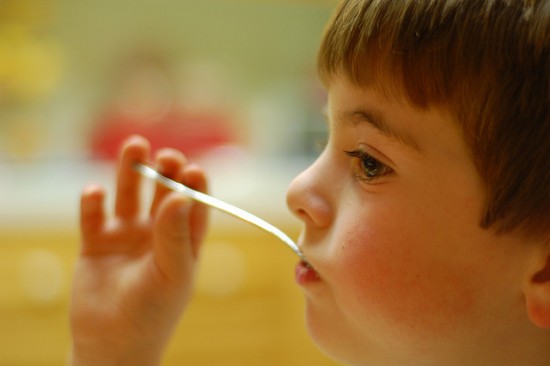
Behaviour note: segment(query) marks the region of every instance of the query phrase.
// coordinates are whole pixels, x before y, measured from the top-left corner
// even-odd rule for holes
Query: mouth
[[[295,279],[298,284],[303,286],[317,282],[321,280],[321,278],[317,271],[313,267],[308,261],[302,260],[297,265],[295,269]]]
[[[313,266],[306,260],[302,260],[301,263],[304,266],[311,270],[314,270]]]

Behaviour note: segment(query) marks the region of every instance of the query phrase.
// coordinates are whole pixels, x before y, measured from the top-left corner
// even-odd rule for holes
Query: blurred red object
[[[153,151],[166,147],[178,149],[190,157],[196,157],[216,147],[234,142],[234,136],[229,127],[227,118],[210,114],[186,114],[180,111],[171,111],[165,113],[155,121],[138,119],[134,116],[115,113],[106,115],[97,125],[90,138],[90,148],[93,159],[112,160],[117,158],[118,151],[122,142],[131,135],[138,134],[145,137],[150,141]]]

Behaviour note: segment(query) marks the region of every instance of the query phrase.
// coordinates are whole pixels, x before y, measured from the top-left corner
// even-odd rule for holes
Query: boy
[[[550,25],[550,0],[351,0],[342,2],[328,27],[319,52],[319,74],[328,91],[327,119],[330,133],[328,143],[316,162],[292,182],[288,192],[288,207],[305,224],[299,243],[310,265],[299,263],[295,278],[305,293],[307,326],[312,337],[324,352],[342,363],[353,365],[524,365],[550,365]],[[138,177],[131,169],[131,162],[147,160],[147,144],[138,138],[125,145],[120,164],[115,228],[107,228],[102,215],[101,189],[90,189],[82,195],[83,252],[76,272],[73,309],[74,365],[113,364],[151,365],[158,362],[172,326],[189,299],[193,273],[206,219],[204,208],[158,188],[151,216],[145,223],[136,223]],[[157,159],[161,171],[198,189],[205,189],[205,177],[198,167],[187,165],[180,154],[172,150],[163,152]],[[114,238],[121,242],[115,247],[106,247]]]

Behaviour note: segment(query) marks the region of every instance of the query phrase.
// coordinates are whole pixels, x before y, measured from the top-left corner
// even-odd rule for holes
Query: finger
[[[150,146],[147,140],[140,136],[133,136],[125,142],[121,150],[117,172],[117,184],[115,206],[115,215],[121,219],[131,219],[136,217],[140,211],[140,186],[141,178],[138,172],[134,170],[133,165],[137,162],[145,162],[149,156]]]
[[[193,205],[190,214],[190,237],[194,252],[198,253],[200,249],[200,246],[205,236],[208,224],[208,206],[198,203]],[[204,193],[208,192],[207,182],[205,174],[202,168],[195,164],[188,164],[184,170],[182,180],[188,186],[193,189]]]
[[[161,149],[157,154],[156,163],[157,171],[163,175],[174,180],[178,181],[180,173],[186,161],[186,159],[182,153],[174,149]],[[162,200],[171,190],[163,185],[161,184],[156,184],[155,191],[151,206],[150,214],[155,215]]]
[[[191,276],[194,270],[194,265],[197,254],[192,247],[190,237],[189,217],[192,204],[186,197],[176,193],[171,193],[160,205],[156,216],[154,229],[155,261],[162,273],[171,281],[178,281],[187,276]]]
[[[80,208],[80,226],[84,245],[90,241],[93,236],[102,231],[105,223],[105,213],[104,208],[105,192],[103,188],[97,185],[90,185],[84,189],[81,195]]]

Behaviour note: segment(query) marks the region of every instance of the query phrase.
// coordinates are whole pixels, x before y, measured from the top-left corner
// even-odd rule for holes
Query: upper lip
[[[305,243],[304,237],[305,235],[303,231],[298,238],[297,242],[297,246],[298,246],[303,255],[302,262],[309,266],[311,268],[315,270],[315,267],[311,261]]]
[[[303,252],[303,257],[301,261],[301,262],[305,264],[309,267],[315,269],[315,268],[311,261],[310,262],[310,257],[305,253],[303,251],[301,247],[302,254]]]

